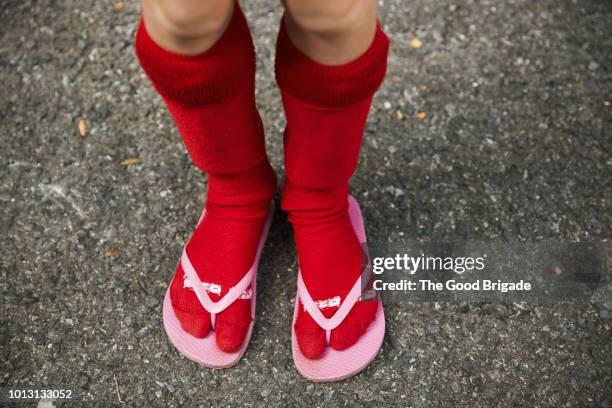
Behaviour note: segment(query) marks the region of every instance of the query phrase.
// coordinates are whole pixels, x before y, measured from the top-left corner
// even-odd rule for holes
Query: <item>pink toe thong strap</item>
[[[215,319],[215,315],[221,312],[231,305],[235,301],[244,293],[252,282],[256,268],[251,268],[237,284],[228,290],[228,292],[218,302],[213,302],[210,298],[205,288],[193,266],[187,254],[186,245],[182,251],[181,265],[185,274],[189,280],[198,299],[201,304],[211,315],[211,323],[214,330]]]
[[[298,275],[297,289],[299,298],[307,311],[313,319],[326,333],[326,342],[328,346],[330,342],[331,331],[341,324],[359,299],[362,293],[362,279],[369,281],[371,274],[371,265],[368,257],[368,261],[365,266],[366,270],[359,277],[340,305],[338,309],[331,318],[326,318],[322,313],[308,291],[302,277],[301,270]]]

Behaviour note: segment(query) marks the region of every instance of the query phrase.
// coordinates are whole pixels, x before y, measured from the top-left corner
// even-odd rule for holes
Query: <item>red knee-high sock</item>
[[[263,129],[254,99],[255,63],[254,47],[244,15],[237,2],[233,16],[225,32],[213,47],[200,55],[190,56],[176,54],[160,48],[147,33],[144,22],[140,24],[136,38],[136,51],[142,67],[165,102],[178,128],[193,162],[199,168],[208,173],[208,187],[205,218],[197,228],[187,247],[187,252],[202,282],[219,285],[222,291],[211,290],[211,300],[216,301],[241,279],[252,265],[264,220],[276,188],[276,176],[268,161],[265,149]],[[171,285],[170,293],[173,306],[183,328],[196,337],[205,337],[211,329],[210,315],[203,309],[179,265]],[[215,334],[217,343],[222,350],[230,352],[240,348],[251,320],[249,299],[240,299],[216,317]]]
[[[370,48],[358,59],[340,66],[328,66],[317,63],[301,52],[291,42],[282,23],[277,44],[276,65],[276,77],[281,91],[287,122],[285,133],[285,153],[286,179],[282,193],[282,208],[286,211],[293,227],[301,271],[307,288],[315,301],[330,299],[340,295],[342,301],[361,273],[361,258],[360,245],[354,233],[348,214],[349,180],[356,169],[363,132],[372,97],[385,75],[389,40],[379,26]],[[355,343],[375,316],[377,302],[358,302],[342,324],[332,332],[330,346],[341,351]],[[325,349],[325,333],[300,306],[295,327],[300,347],[305,356],[316,359]],[[337,307],[321,309],[328,318],[336,311]]]

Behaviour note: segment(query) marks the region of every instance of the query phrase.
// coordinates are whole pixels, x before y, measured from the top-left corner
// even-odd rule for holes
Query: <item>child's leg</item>
[[[213,46],[225,31],[232,18],[235,0],[216,0],[212,1],[192,0],[141,0],[142,8],[142,15],[146,25],[147,34],[162,48],[175,53],[189,55],[196,55],[204,52]]]
[[[136,51],[143,68],[164,100],[176,124],[194,164],[208,174],[207,213],[187,246],[187,252],[202,282],[220,285],[221,293],[209,293],[215,302],[241,279],[252,265],[264,220],[276,187],[276,177],[266,157],[263,129],[254,98],[255,60],[254,49],[246,21],[239,5],[232,0],[143,0],[144,23],[140,25],[136,40]],[[211,328],[210,315],[202,308],[179,266],[170,287],[171,300],[177,316],[186,331],[197,337],[205,337]],[[238,299],[216,317],[215,335],[219,348],[229,352],[240,348],[251,320],[250,309],[251,299]]]
[[[284,22],[286,31],[292,43],[304,54],[320,64],[329,65],[341,65],[355,60],[367,50],[373,41],[377,29],[376,0],[339,0],[335,1],[319,0],[284,0],[286,11]]]
[[[293,227],[302,275],[306,286],[315,301],[329,299],[339,296],[343,299],[359,277],[361,270],[361,249],[349,219],[347,200],[350,178],[356,169],[361,141],[372,96],[385,76],[388,40],[376,22],[376,0],[285,0],[287,12],[278,37],[276,67],[277,81],[281,90],[287,121],[285,137],[285,158],[287,179],[283,188],[282,206],[288,213]],[[330,346],[340,350],[350,347],[359,339],[375,316],[377,302],[357,302],[342,324],[332,331]],[[325,333],[300,306],[295,327],[301,351],[306,357],[317,358],[325,349]],[[336,311],[337,307],[321,309],[328,318]]]

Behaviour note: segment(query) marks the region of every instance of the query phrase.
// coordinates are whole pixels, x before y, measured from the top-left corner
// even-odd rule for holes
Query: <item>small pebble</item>
[[[608,319],[612,318],[612,311],[604,309],[600,309],[599,312],[599,317],[603,319]]]
[[[149,308],[153,308],[157,306],[158,304],[158,299],[155,297],[150,296],[152,297],[146,297],[145,303]]]
[[[89,380],[89,378],[85,375],[80,375],[79,378],[79,387],[84,387],[88,384]]]

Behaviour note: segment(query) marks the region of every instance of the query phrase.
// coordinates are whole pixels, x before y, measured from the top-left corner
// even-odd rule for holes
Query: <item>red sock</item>
[[[142,21],[136,37],[136,51],[143,68],[166,103],[195,165],[208,173],[208,190],[206,204],[206,216],[187,245],[187,252],[202,282],[219,285],[220,293],[213,289],[209,293],[212,300],[216,301],[241,279],[252,265],[264,220],[276,188],[276,176],[266,157],[263,129],[254,99],[255,63],[254,47],[244,15],[236,2],[234,14],[224,34],[208,51],[196,56],[179,55],[162,49],[149,36]],[[211,329],[210,316],[200,304],[188,281],[184,283],[184,272],[179,264],[171,286],[171,299],[176,314],[184,329],[196,337],[205,337]],[[245,338],[251,319],[249,299],[239,299],[216,317],[215,332],[217,344],[222,350],[230,352],[239,348]]]
[[[286,211],[293,227],[301,271],[306,286],[314,301],[331,299],[339,295],[342,301],[361,274],[361,250],[348,215],[349,180],[356,169],[363,132],[372,97],[385,75],[388,40],[379,26],[370,48],[358,59],[340,66],[326,66],[317,63],[298,50],[291,42],[282,23],[277,42],[276,75],[281,92],[287,120],[285,135],[285,153],[286,179],[282,193],[282,208]],[[341,325],[331,332],[330,346],[339,350],[352,346],[365,331],[375,315],[377,302],[358,302]],[[302,353],[309,358],[318,358],[325,349],[325,333],[300,305],[295,328]],[[322,308],[323,315],[330,318],[339,307]]]

